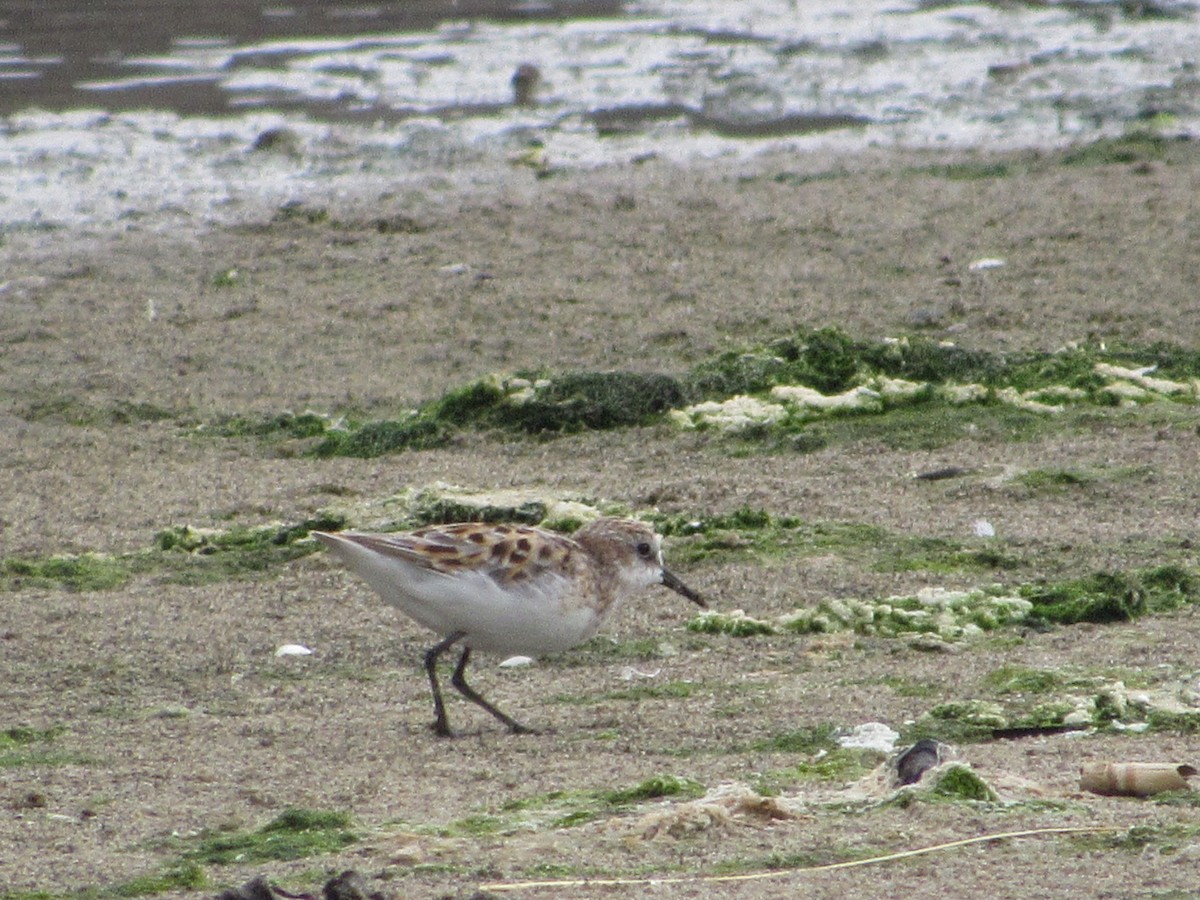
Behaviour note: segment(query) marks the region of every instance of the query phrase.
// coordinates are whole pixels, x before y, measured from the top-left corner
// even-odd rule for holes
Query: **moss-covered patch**
[[[523,395],[511,395],[513,400],[504,411],[503,420],[510,425],[533,434],[622,427],[648,423],[685,401],[684,388],[677,379],[664,375],[617,372],[573,373],[534,381]]]
[[[663,798],[694,799],[704,794],[704,786],[694,780],[670,774],[653,776],[629,787],[594,790],[558,791],[511,800],[434,830],[444,836],[511,833],[520,830],[573,827],[602,817],[631,811],[641,804]]]
[[[809,758],[800,760],[785,768],[758,774],[752,778],[754,789],[765,796],[779,795],[805,782],[851,782],[866,775],[883,761],[885,755],[878,751],[860,748],[844,748],[836,746],[832,749],[816,751]]]
[[[176,418],[180,412],[146,402],[120,401],[99,406],[82,399],[66,396],[41,396],[16,411],[16,415],[28,421],[51,422],[85,427],[109,426],[162,421]]]
[[[685,429],[717,432],[730,438],[735,449],[754,441],[773,449],[813,450],[833,443],[871,438],[899,447],[934,447],[968,436],[994,416],[1010,420],[992,425],[993,436],[1010,440],[1048,426],[1046,418],[1073,410],[1169,400],[1194,405],[1200,392],[1200,354],[1159,345],[1143,348],[1109,348],[1090,343],[1053,353],[990,354],[917,338],[863,343],[828,329],[725,354],[694,369],[689,384],[704,400],[671,412],[671,420]]]
[[[1015,665],[1005,665],[988,673],[983,680],[985,685],[1000,694],[1021,693],[1049,693],[1061,686],[1064,680],[1063,676],[1059,671],[1044,669],[1036,669]]]
[[[938,703],[903,729],[906,742],[930,737],[947,743],[965,743],[1083,729],[1104,730],[1131,736],[1156,732],[1200,735],[1200,710],[1192,706],[1194,693],[1190,678],[1130,689],[1122,681],[1100,674],[1032,669],[1018,666],[1003,666],[983,677],[982,686],[992,697]]]
[[[0,590],[17,590],[33,587],[59,587],[74,591],[110,590],[124,585],[138,568],[134,560],[127,557],[93,553],[74,555],[65,554],[39,558],[21,557],[9,557],[0,561]]]
[[[0,731],[0,769],[75,764],[84,763],[88,761],[76,754],[64,752],[56,748],[55,743],[65,730],[60,727],[45,729],[38,729],[22,726],[16,726]]]
[[[317,548],[316,543],[305,539],[312,530],[338,530],[346,525],[343,518],[333,514],[320,516],[292,524],[272,524],[260,526],[235,526],[228,529],[200,529],[182,525],[162,530],[156,536],[156,566],[170,580],[188,584],[198,584],[256,575],[274,569],[287,562],[314,552]]]
[[[467,495],[437,491],[427,491],[416,494],[408,511],[414,527],[461,522],[503,522],[539,525],[549,516],[551,505],[544,500],[496,495]]]
[[[276,860],[288,861],[339,851],[360,840],[351,829],[352,823],[349,815],[341,812],[293,808],[285,811],[264,826],[253,831],[223,831],[203,833],[193,841],[184,842],[182,858],[186,861],[212,865],[240,864]]]
[[[251,437],[263,439],[300,439],[322,436],[337,425],[327,417],[313,412],[300,413],[285,412],[276,414],[244,415],[224,417],[209,425],[202,426],[202,430],[209,431],[224,437]]]
[[[1100,572],[1084,578],[1043,585],[1025,585],[1020,590],[1020,595],[1032,603],[1031,618],[1061,624],[1088,622],[1102,623],[1128,621],[1145,614],[1164,612],[1197,602],[1200,597],[1200,582],[1195,575],[1177,566],[1162,566],[1155,568],[1122,572]]]
[[[1081,849],[1093,851],[1121,850],[1144,857],[1149,847],[1172,853],[1195,842],[1200,836],[1200,825],[1183,822],[1165,822],[1159,823],[1134,825],[1125,831],[1112,834],[1100,834],[1077,836],[1070,843]]]
[[[961,441],[968,441],[985,446],[1032,440],[1052,429],[1073,426],[1071,421],[1051,420],[1045,415],[1009,405],[993,404],[951,405],[931,403],[918,406],[896,408],[879,415],[842,416],[807,422],[792,431],[763,436],[758,444],[760,449],[809,453],[828,447],[855,444],[879,444],[892,450],[933,450]]]
[[[569,433],[589,429],[608,429],[650,423],[686,400],[682,383],[668,375],[621,372],[570,372],[551,376],[540,373],[480,379],[409,412],[395,420],[338,423],[337,428],[329,428],[313,449],[314,455],[371,457],[408,449],[423,449],[444,445],[457,432],[467,429],[511,431],[533,435]]]
[[[1054,491],[1060,489],[1078,487],[1089,485],[1096,481],[1094,475],[1078,470],[1056,469],[1035,469],[1022,473],[1014,478],[1013,481],[1036,491]]]
[[[255,526],[236,526],[226,529],[205,529],[184,525],[173,526],[157,533],[154,548],[122,554],[101,554],[55,555],[39,558],[10,557],[0,561],[0,590],[11,591],[34,587],[56,587],[76,591],[95,591],[119,588],[135,575],[156,574],[176,582],[195,584],[259,574],[318,549],[315,542],[302,540],[313,530],[337,530],[345,525],[344,519],[334,514],[315,517],[298,523]]]
[[[1200,734],[1200,710],[1156,709],[1147,709],[1146,714],[1146,719],[1150,729],[1156,731],[1181,734],[1196,735]]]
[[[671,559],[684,563],[749,555],[761,561],[836,553],[879,572],[924,571],[935,573],[994,572],[1017,569],[1026,563],[994,542],[964,542],[893,532],[878,526],[849,522],[809,521],[793,516],[774,514],[745,507],[728,514],[702,517],[650,515],[650,519],[662,535],[680,538],[671,546]]]
[[[700,686],[693,682],[685,681],[672,681],[659,684],[646,684],[609,692],[602,695],[596,700],[618,700],[639,702],[646,700],[669,699],[673,700],[690,698],[700,690]]]
[[[1061,157],[1061,164],[1065,166],[1086,166],[1124,164],[1155,161],[1163,158],[1174,139],[1147,131],[1139,131],[1113,138],[1104,138],[1063,153]]]
[[[442,424],[416,413],[397,420],[372,421],[327,432],[311,452],[318,457],[345,456],[363,458],[370,458],[406,450],[430,449],[445,445],[450,440],[450,433]]]
[[[1032,702],[1019,698],[1008,698],[1004,703],[988,700],[955,701],[937,705],[903,730],[904,741],[932,739],[951,744],[973,743],[995,739],[1094,727],[1102,724],[1095,720],[1090,700],[1067,695],[1062,698]]]
[[[157,895],[177,890],[196,890],[208,886],[208,878],[202,867],[193,861],[184,861],[166,867],[158,872],[140,876],[132,880],[115,885],[101,892],[101,896],[108,895],[120,898],[132,898]]]
[[[200,430],[222,435],[249,435],[269,440],[304,441],[315,456],[369,456],[442,446],[464,431],[497,431],[538,436],[670,422],[686,429],[714,431],[731,439],[731,449],[810,450],[836,442],[875,439],[897,446],[939,446],[983,430],[978,439],[1018,439],[1048,425],[1044,417],[1080,407],[1108,407],[1168,400],[1194,405],[1200,392],[1200,353],[1161,345],[1125,348],[1088,343],[1056,352],[990,353],[914,336],[884,341],[858,341],[835,328],[800,331],[763,344],[727,351],[680,375],[625,372],[528,372],[484,377],[394,417],[376,420],[335,419],[310,412],[225,419]]]
[[[913,170],[914,174],[926,175],[954,181],[967,181],[986,180],[1009,177],[1022,171],[1025,167],[1009,161],[967,161],[941,165],[927,166]]]
[[[753,617],[739,609],[728,612],[709,611],[691,619],[686,626],[689,631],[706,634],[722,634],[740,638],[758,635],[769,635],[777,633],[777,626],[771,622]]]
[[[768,618],[757,617],[740,610],[709,610],[696,615],[686,624],[689,631],[743,637],[792,633],[817,634],[844,631],[887,637],[930,635],[941,641],[955,641],[1016,624],[1044,625],[1127,621],[1141,615],[1167,612],[1200,601],[1200,577],[1178,566],[1162,566],[1153,569],[1094,574],[1085,578],[1053,583],[1020,584],[1011,587],[995,584],[972,590],[923,589],[914,595],[879,598],[823,598],[817,604]]]
[[[831,724],[822,724],[784,731],[755,743],[751,748],[760,752],[768,752],[814,754],[822,752],[831,752],[838,749],[836,739],[837,727]]]
[[[667,797],[695,798],[703,795],[703,786],[693,780],[672,775],[661,775],[652,777],[634,786],[599,793],[599,798],[609,807],[616,811],[645,801]]]
[[[1143,480],[1153,475],[1153,469],[1147,466],[1129,466],[1108,468],[1085,467],[1075,468],[1046,468],[1032,469],[1016,475],[1011,481],[1036,493],[1063,493],[1073,490],[1091,488],[1102,484]]]
[[[927,793],[930,798],[945,801],[995,802],[999,796],[980,776],[967,766],[952,763],[939,773]]]
[[[407,489],[391,496],[347,503],[329,510],[328,515],[342,518],[345,527],[376,531],[403,530],[453,522],[499,522],[531,524],[568,534],[600,515],[630,515],[630,510],[623,506],[559,495],[545,491],[509,489],[472,490],[439,483],[434,486]]]
[[[899,596],[872,601],[827,598],[816,606],[798,610],[780,618],[779,625],[785,631],[799,633],[825,633],[843,630],[890,637],[915,634],[932,634],[948,641],[977,636],[986,631],[1023,621],[1030,610],[1028,602],[995,588],[970,591],[952,591],[930,588],[908,597]]]
[[[993,701],[974,700],[958,702],[949,702],[936,705],[914,723],[902,731],[902,740],[906,743],[913,743],[922,739],[930,739],[949,744],[973,743],[991,739],[997,730],[1010,727],[1010,717],[1002,705]]]

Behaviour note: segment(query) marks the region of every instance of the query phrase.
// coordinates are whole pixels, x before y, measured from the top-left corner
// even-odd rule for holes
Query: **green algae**
[[[111,426],[129,425],[146,422],[158,422],[178,418],[179,412],[153,403],[134,401],[120,401],[99,405],[75,397],[56,395],[38,396],[16,411],[16,415],[27,421],[59,423],[82,427]]]
[[[1157,161],[1163,158],[1174,139],[1147,131],[1137,131],[1117,137],[1100,139],[1062,154],[1061,161],[1062,166],[1096,166]]]
[[[994,802],[999,799],[995,791],[976,773],[965,765],[953,764],[940,773],[927,794],[930,798],[945,801]]]
[[[1045,669],[1036,669],[1012,664],[1003,666],[988,673],[984,679],[984,684],[999,694],[1010,694],[1047,693],[1055,690],[1063,684],[1064,676],[1060,671]]]
[[[222,436],[229,437],[247,436],[262,439],[300,439],[324,436],[331,424],[328,418],[313,412],[299,413],[283,412],[275,414],[241,415],[224,417],[205,427]]]
[[[83,764],[90,762],[76,754],[57,749],[56,742],[67,729],[60,726],[47,729],[39,729],[26,726],[14,726],[0,731],[0,770],[17,768]]]
[[[623,372],[578,372],[545,379],[544,387],[535,381],[530,395],[517,403],[509,403],[493,424],[521,430],[531,434],[574,432],[587,429],[598,430],[648,424],[685,402],[684,386],[672,376]]]
[[[313,517],[297,523],[254,526],[238,526],[222,529],[176,525],[157,532],[152,548],[120,554],[60,554],[41,557],[10,557],[0,560],[0,591],[16,591],[31,588],[56,588],[73,591],[102,591],[120,588],[136,575],[155,574],[168,581],[196,584],[257,575],[318,550],[316,542],[304,540],[312,530],[339,530],[345,526],[345,519],[335,513]]]
[[[18,590],[34,587],[58,587],[72,591],[110,590],[125,585],[138,567],[124,557],[93,553],[85,553],[75,555],[63,554],[44,557],[9,557],[0,561],[0,590]]]
[[[226,865],[275,860],[290,861],[317,855],[337,852],[359,840],[358,835],[351,830],[352,818],[345,812],[290,808],[265,825],[253,831],[210,831],[197,836],[192,847],[184,846],[182,856],[183,860],[213,865]]]
[[[1128,621],[1143,615],[1173,610],[1200,601],[1200,582],[1196,575],[1178,566],[1167,565],[1147,569],[1122,572],[1098,572],[1082,578],[1047,584],[1024,585],[1019,593],[1032,604],[1031,619],[1060,624],[1074,624],[1082,622],[1106,623]]]
[[[836,741],[837,727],[829,722],[793,729],[776,734],[753,744],[752,749],[762,752],[813,754],[832,751],[838,748]]]
[[[614,371],[523,372],[483,377],[412,409],[382,419],[337,419],[312,412],[230,417],[201,428],[201,433],[307,443],[311,455],[368,457],[444,446],[466,431],[541,436],[649,425],[667,421],[688,429],[713,430],[729,438],[732,452],[809,451],[832,444],[876,439],[901,447],[937,447],[961,438],[1019,440],[1047,426],[1046,416],[1075,408],[1099,408],[1164,400],[1195,404],[1200,387],[1200,353],[1161,344],[1131,347],[1083,343],[1054,352],[987,353],[913,335],[886,341],[856,340],[834,327],[800,331],[757,345],[727,350],[679,375]]]
[[[157,895],[180,890],[195,890],[207,887],[209,883],[206,873],[201,866],[194,862],[184,861],[163,867],[160,871],[140,876],[107,889],[100,892],[100,896],[109,895],[120,898],[132,898]]]
[[[460,430],[505,431],[531,435],[556,434],[634,426],[653,422],[686,399],[681,384],[672,376],[626,372],[570,372],[550,377],[532,373],[504,379],[495,376],[474,381],[394,420],[341,423],[337,430],[329,429],[311,452],[318,457],[343,456],[371,457],[412,449],[428,449],[446,445]]]
[[[1138,616],[1172,611],[1200,599],[1200,581],[1197,576],[1177,566],[1099,574],[1052,584],[1027,584],[1008,589],[997,586],[963,592],[929,588],[910,596],[894,596],[880,599],[824,598],[815,605],[766,620],[748,615],[740,610],[730,612],[708,611],[695,616],[687,625],[689,631],[744,637],[786,633],[815,634],[844,631],[888,637],[927,634],[949,641],[978,636],[987,631],[1018,624],[1076,624],[1082,622],[1106,623],[1132,620]]]
[[[402,420],[369,421],[356,426],[325,433],[322,440],[312,450],[312,455],[323,458],[342,456],[362,458],[372,458],[401,451],[431,449],[443,446],[450,441],[451,433],[437,421],[415,413]]]
[[[568,828],[594,821],[602,817],[629,811],[644,803],[665,798],[694,799],[703,795],[705,789],[702,784],[691,779],[671,774],[659,774],[627,787],[587,790],[557,791],[514,799],[443,826],[432,829],[441,836],[506,834],[545,827],[555,829]]]

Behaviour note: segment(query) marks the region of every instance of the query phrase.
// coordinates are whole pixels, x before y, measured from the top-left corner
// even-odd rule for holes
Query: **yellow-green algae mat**
[[[761,345],[725,352],[680,375],[613,371],[577,372],[524,371],[486,376],[388,419],[359,419],[314,411],[252,417],[236,416],[201,425],[198,431],[216,436],[245,436],[292,445],[292,451],[319,456],[371,456],[446,445],[456,432],[492,430],[542,435],[669,423],[686,430],[703,430],[757,440],[804,435],[813,424],[845,416],[876,416],[913,407],[953,410],[982,407],[1048,417],[1074,409],[1160,403],[1195,405],[1200,397],[1200,352],[1164,345],[1119,347],[1091,341],[1070,345],[1053,352],[992,353],[913,336],[873,342],[853,339],[834,328],[800,331]],[[800,441],[796,449],[813,449],[812,442]]]

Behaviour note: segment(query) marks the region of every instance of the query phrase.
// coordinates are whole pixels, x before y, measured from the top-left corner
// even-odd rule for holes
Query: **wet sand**
[[[225,415],[310,410],[384,417],[490,372],[523,369],[680,372],[714,353],[829,324],[863,339],[917,332],[992,351],[1057,348],[1069,341],[1200,344],[1195,306],[1200,170],[1194,145],[1177,142],[1150,159],[1069,166],[1058,155],[777,157],[680,169],[663,163],[541,178],[519,167],[490,187],[457,192],[441,184],[213,230],[182,223],[174,232],[24,231],[5,235],[0,412],[0,557],[145,548],[162,528],[297,521],[346,497],[366,499],[434,483],[566,493],[699,516],[745,507],[945,538],[984,515],[1011,546],[1046,553],[1061,577],[1116,563],[1152,565],[1156,549],[1193,539],[1196,429],[1147,417],[990,446],[966,438],[935,450],[895,450],[868,442],[805,454],[735,455],[703,437],[654,426],[541,441],[468,434],[447,448],[363,460],[290,457],[247,439],[214,440],[194,430]],[[392,613],[327,556],[315,554],[258,578],[189,586],[141,576],[113,592],[29,588],[0,595],[1,668],[10,725],[62,730],[52,746],[66,761],[6,768],[1,792],[0,877],[9,890],[63,892],[128,882],[178,858],[177,836],[215,828],[255,829],[290,805],[351,812],[365,841],[309,860],[205,866],[214,888],[267,872],[287,887],[311,889],[322,873],[353,867],[398,896],[470,896],[478,883],[558,872],[620,874],[711,872],[741,860],[755,870],[803,857],[816,863],[1043,825],[1180,828],[1176,849],[1155,838],[1145,850],[1055,837],[976,847],[891,865],[744,883],[739,896],[961,896],[1076,896],[1192,890],[1196,809],[1078,794],[1078,765],[1113,758],[1193,762],[1194,741],[1184,735],[1048,737],[970,745],[963,754],[986,778],[1011,785],[1012,808],[960,804],[895,806],[856,816],[818,805],[829,785],[785,777],[784,793],[812,801],[799,819],[715,821],[675,835],[646,836],[637,811],[567,828],[527,827],[469,834],[451,825],[549,791],[596,791],[671,773],[713,787],[795,767],[796,755],[762,748],[763,738],[820,723],[905,722],[940,701],[987,695],[987,675],[1003,665],[1174,678],[1200,670],[1192,610],[1124,625],[1059,627],[935,655],[878,637],[695,639],[681,629],[688,611],[670,594],[648,596],[623,613],[612,632],[668,648],[633,664],[692,687],[631,702],[614,698],[629,662],[587,649],[512,674],[483,663],[475,684],[505,709],[549,729],[545,735],[508,737],[479,711],[451,703],[466,736],[449,743],[432,737],[420,653],[431,637]],[[721,605],[766,615],[829,597],[916,590],[935,575],[860,571],[850,557],[701,563],[678,573]],[[995,472],[1057,466],[1151,467],[1153,478],[1077,493],[1022,494],[985,479],[925,489],[910,474],[949,463]],[[318,649],[311,661],[275,660],[274,647],[295,640]],[[695,887],[666,886],[660,896],[686,896]],[[1005,260],[995,269],[971,269],[983,257]]]

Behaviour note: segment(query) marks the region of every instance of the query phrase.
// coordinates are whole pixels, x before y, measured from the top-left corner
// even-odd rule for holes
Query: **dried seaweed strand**
[[[736,875],[706,876],[679,876],[624,879],[591,879],[536,881],[481,884],[479,890],[500,893],[545,888],[622,886],[728,882],[759,880],[797,874],[837,870],[872,865],[982,843],[1011,839],[1051,835],[1107,833],[1123,830],[1115,826],[1079,826],[1075,827],[1050,827],[1006,832],[977,836],[939,844],[862,859],[803,868],[787,869]]]

